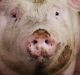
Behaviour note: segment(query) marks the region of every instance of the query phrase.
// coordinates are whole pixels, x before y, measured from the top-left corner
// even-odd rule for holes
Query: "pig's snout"
[[[46,31],[42,29],[38,29],[40,30],[36,30],[29,38],[27,44],[27,50],[30,54],[32,56],[38,57],[42,56],[43,57],[49,57],[53,55],[56,49],[56,47],[57,43],[55,38],[54,37],[50,37],[52,36]]]

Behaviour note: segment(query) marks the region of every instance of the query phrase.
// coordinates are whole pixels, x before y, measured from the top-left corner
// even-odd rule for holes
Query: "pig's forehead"
[[[43,8],[49,7],[53,5],[64,6],[65,5],[67,0],[2,0],[3,3],[0,2],[0,5],[5,5],[7,9],[8,8],[13,8],[20,5],[21,7],[22,5],[23,9],[31,9],[35,7],[35,6],[40,8],[41,7],[45,7]]]
[[[54,5],[61,5],[61,6],[66,4],[67,2],[67,0],[16,0],[17,2],[17,3],[21,4],[21,5],[26,7],[31,6],[36,6],[34,5],[43,7],[44,5],[48,6],[49,4],[49,6]]]
[[[27,12],[27,14],[31,16],[31,14],[38,16],[36,15],[39,14],[37,15],[41,14],[44,15],[50,12],[50,11],[53,7],[57,8],[61,8],[62,11],[66,6],[66,2],[67,4],[66,0],[42,0],[44,1],[40,0],[13,0],[13,1],[13,4],[11,5],[13,8],[17,6],[21,7],[22,10],[26,12]],[[34,13],[35,14],[32,13],[33,11]],[[39,12],[39,13],[40,14],[36,13]],[[12,0],[9,0],[11,1],[12,1]],[[36,11],[37,11],[37,12],[34,12]],[[15,4],[15,2],[16,2],[16,3]],[[10,2],[10,4],[11,4],[11,3]],[[25,14],[26,14],[26,13],[25,12]],[[43,13],[44,14],[42,14],[42,13]]]

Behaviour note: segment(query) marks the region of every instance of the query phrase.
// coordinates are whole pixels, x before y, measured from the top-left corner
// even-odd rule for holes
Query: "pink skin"
[[[36,33],[30,36],[30,37],[23,40],[23,44],[25,49],[29,52],[31,56],[39,57],[43,56],[41,57],[48,57],[52,56],[55,52],[57,44],[57,41],[55,37],[52,37],[48,35],[47,36],[46,38],[45,33],[39,33],[41,34]]]
[[[80,0],[69,0],[69,4],[74,8],[76,9],[80,9]]]

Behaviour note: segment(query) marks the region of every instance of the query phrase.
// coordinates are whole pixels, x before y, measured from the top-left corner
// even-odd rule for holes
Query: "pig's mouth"
[[[47,63],[50,59],[50,57],[44,56],[39,56],[31,55],[33,54],[28,51],[29,57],[30,57],[30,61],[35,61],[37,63]]]

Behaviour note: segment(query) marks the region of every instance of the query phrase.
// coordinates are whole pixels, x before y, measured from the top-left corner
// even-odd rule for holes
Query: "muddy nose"
[[[51,36],[47,31],[39,29],[40,30],[35,31],[30,37],[28,40],[28,48],[27,46],[28,49],[28,53],[29,51],[30,55],[34,56],[39,57],[39,56],[48,57],[52,56],[55,52],[57,43],[55,38],[53,37],[51,37]]]

